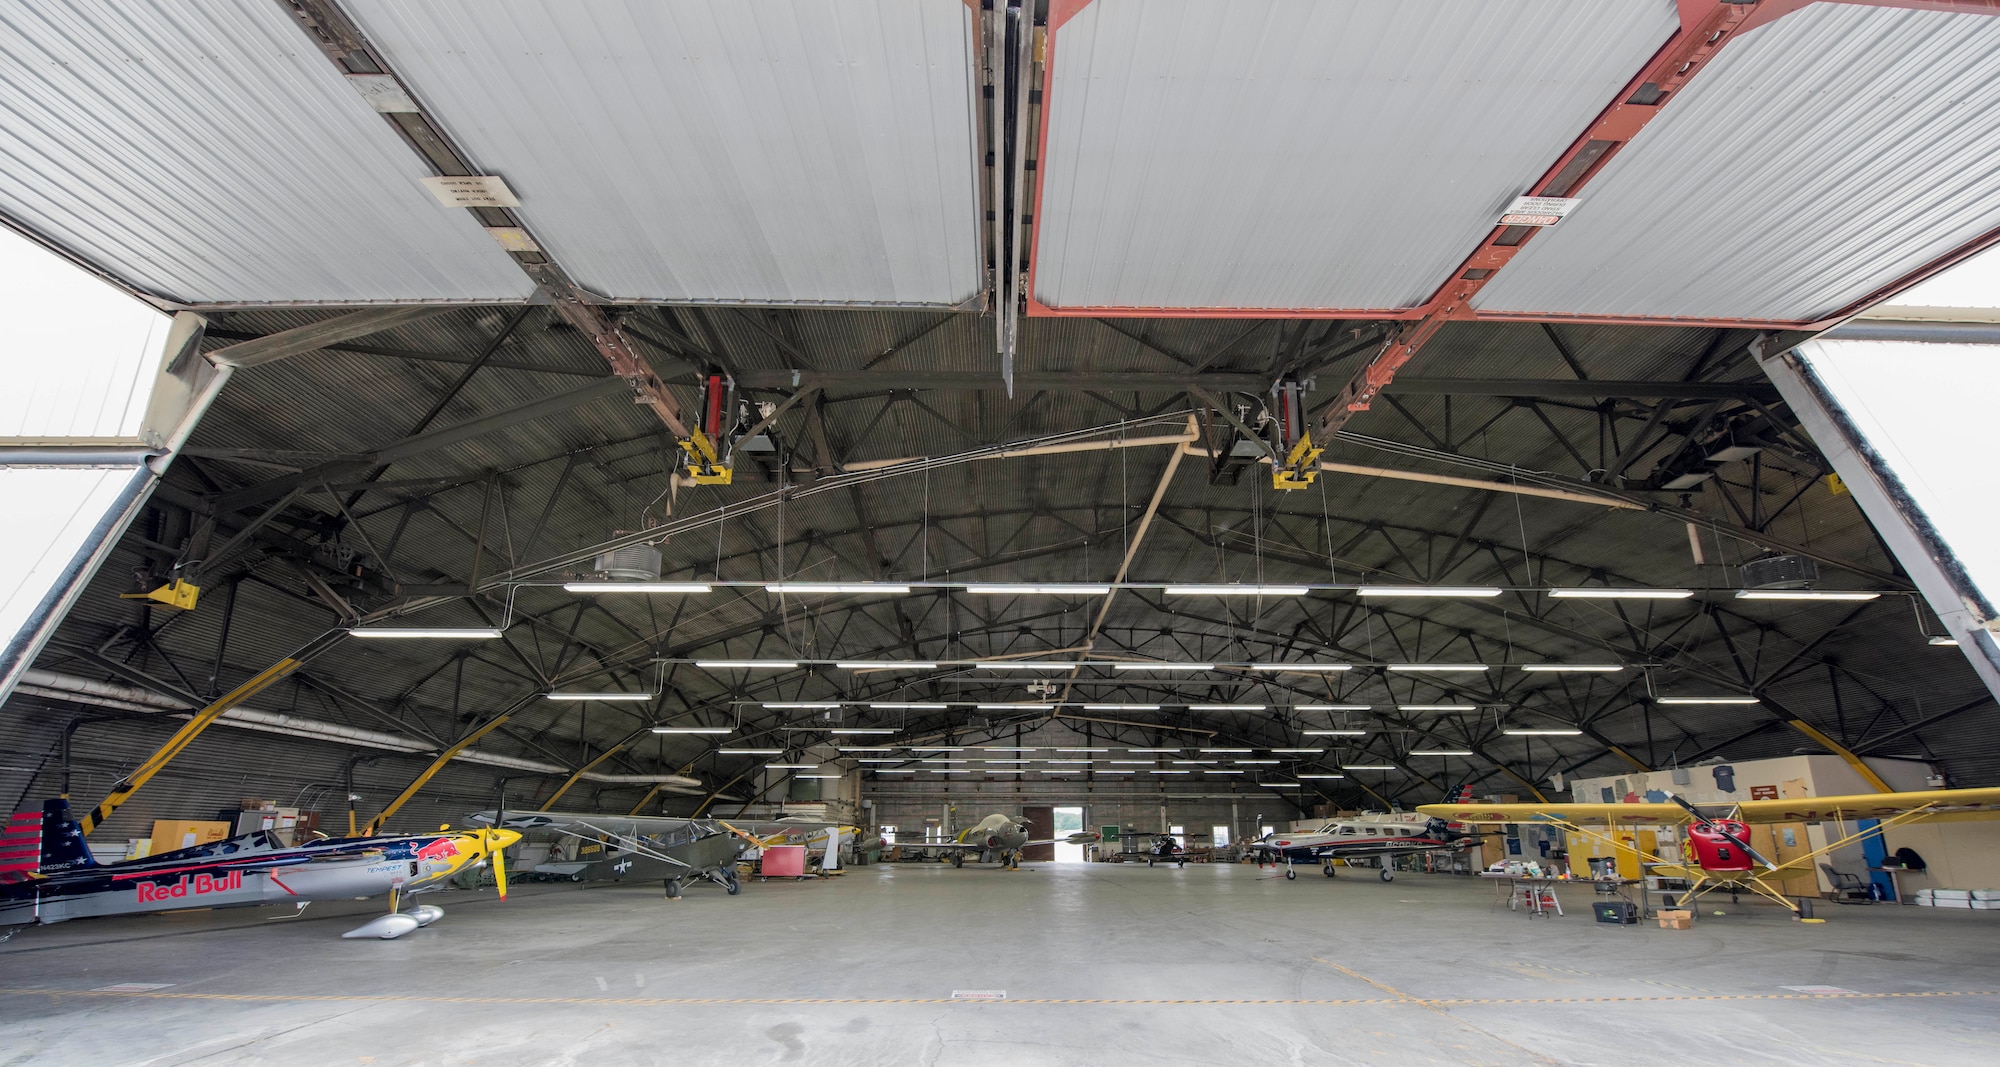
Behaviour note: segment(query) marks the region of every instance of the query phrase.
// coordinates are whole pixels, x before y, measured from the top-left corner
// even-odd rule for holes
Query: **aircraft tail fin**
[[[45,800],[41,812],[22,812],[11,816],[0,830],[0,881],[19,881],[27,878],[90,868],[98,866],[84,839],[81,827],[73,818],[66,799]]]

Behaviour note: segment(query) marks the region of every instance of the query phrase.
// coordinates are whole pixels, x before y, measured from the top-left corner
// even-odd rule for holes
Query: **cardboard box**
[[[231,826],[228,822],[173,820],[156,820],[153,825],[150,853],[155,855],[223,840],[230,836]]]
[[[1691,911],[1663,909],[1657,913],[1658,925],[1662,928],[1681,930],[1691,930],[1693,916]]]

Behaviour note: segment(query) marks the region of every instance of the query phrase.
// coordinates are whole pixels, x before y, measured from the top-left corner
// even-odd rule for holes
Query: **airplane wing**
[[[516,811],[510,809],[505,814],[504,828],[522,831],[541,830],[576,833],[614,833],[621,836],[652,836],[684,829],[696,822],[713,821],[666,816],[568,812]],[[472,813],[467,820],[477,825],[492,826],[497,814],[494,810]]]
[[[1417,810],[1427,815],[1461,823],[1527,823],[1560,821],[1574,823],[1601,821],[1624,825],[1680,824],[1689,820],[1688,812],[1673,803],[1577,803],[1553,803],[1549,804],[1436,804],[1419,806]]]
[[[1738,805],[1737,818],[1752,823],[1847,821],[1862,819],[1886,819],[1924,809],[1929,809],[1911,821],[1954,821],[1964,819],[2000,818],[2000,788],[1978,788],[1745,801]]]

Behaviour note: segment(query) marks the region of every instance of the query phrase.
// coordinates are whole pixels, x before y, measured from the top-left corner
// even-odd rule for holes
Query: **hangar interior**
[[[0,254],[12,395],[0,399],[1,570],[0,789],[18,814],[0,837],[0,1032],[11,1063],[736,1062],[1992,1063],[2000,875],[2000,665],[1983,426],[2000,309],[2000,9],[1977,0],[1231,0],[591,0],[24,0],[0,12]]]

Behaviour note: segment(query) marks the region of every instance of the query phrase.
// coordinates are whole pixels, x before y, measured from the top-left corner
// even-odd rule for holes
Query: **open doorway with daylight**
[[[1050,836],[1058,842],[1054,846],[1054,861],[1059,862],[1086,862],[1086,845],[1062,843],[1063,839],[1084,830],[1084,809],[1080,806],[1054,807]]]

